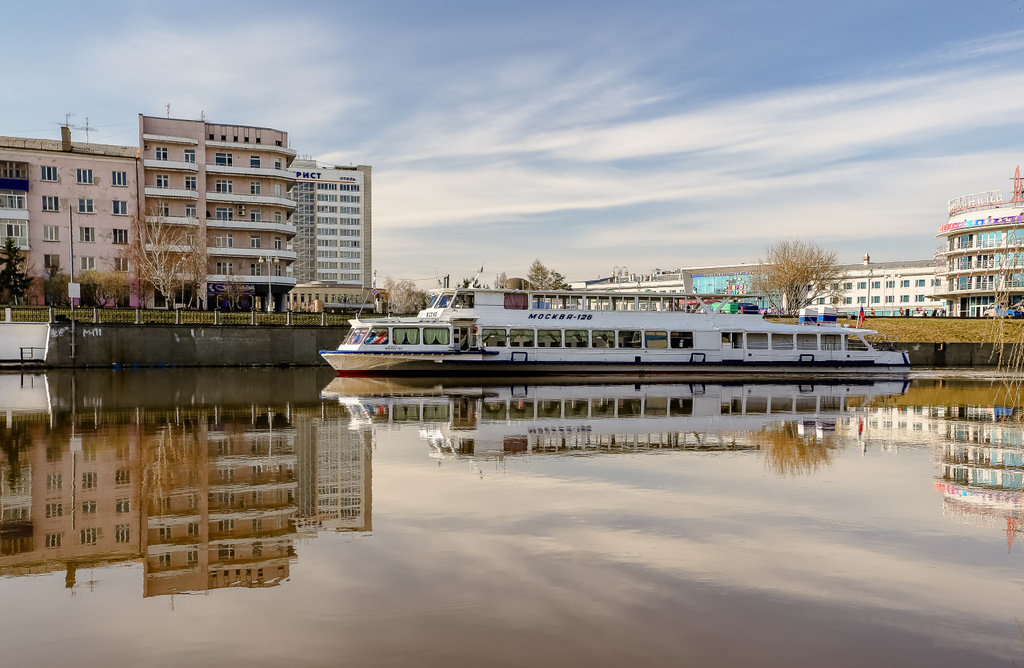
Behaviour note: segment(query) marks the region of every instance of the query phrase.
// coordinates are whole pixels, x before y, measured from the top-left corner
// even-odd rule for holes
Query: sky
[[[576,2],[426,1],[322,2],[42,2],[5,7],[5,45],[5,100],[0,106],[0,135],[57,138],[66,114],[97,143],[138,145],[138,113],[197,119],[286,130],[298,154],[329,164],[373,166],[373,264],[380,275],[433,287],[438,276],[470,277],[482,267],[484,283],[500,273],[522,276],[535,258],[574,281],[610,275],[616,267],[643,274],[662,269],[756,262],[770,244],[785,238],[803,238],[836,252],[841,263],[932,258],[950,198],[997,189],[1007,198],[1024,141],[1024,15],[1018,0],[863,0],[853,3],[792,0]]]

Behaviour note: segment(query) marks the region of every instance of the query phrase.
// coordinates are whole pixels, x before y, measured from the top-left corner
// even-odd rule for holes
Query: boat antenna
[[[479,283],[478,280],[484,271],[484,263],[482,262],[479,270],[473,279],[469,287],[479,287]]]

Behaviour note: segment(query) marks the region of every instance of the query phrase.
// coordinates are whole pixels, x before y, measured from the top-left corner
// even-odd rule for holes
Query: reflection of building
[[[254,405],[102,408],[99,398],[79,390],[78,396],[50,396],[54,406],[77,406],[77,411],[49,411],[44,400],[34,408],[0,413],[0,576],[67,571],[67,586],[74,586],[76,569],[128,561],[142,563],[145,596],[237,586],[254,587],[275,585],[289,577],[299,514],[307,527],[369,530],[371,481],[369,433],[348,430],[348,414],[336,404],[289,406],[279,412]],[[314,480],[312,506],[303,497],[306,478]],[[36,396],[30,386],[22,394]]]
[[[251,426],[226,418],[222,412],[220,423],[194,425],[198,432],[206,431],[205,438],[196,438],[197,433],[176,434],[169,426],[146,441],[147,499],[148,509],[145,554],[145,595],[150,595],[233,586],[265,586],[279,583],[288,576],[293,549],[296,481],[295,476],[294,431],[281,415],[263,414]]]
[[[299,511],[298,526],[306,530],[328,529],[354,531],[372,531],[372,435],[370,429],[357,426],[353,428],[342,407],[334,407],[330,415],[314,418],[303,416],[296,419],[296,449],[299,455]]]
[[[122,426],[109,430],[102,437],[91,431],[78,433],[68,424],[51,428],[48,423],[28,418],[9,422],[0,432],[5,457],[0,458],[0,574],[40,573],[68,569],[68,585],[73,584],[75,568],[136,558],[140,553],[140,506],[138,466],[138,448],[130,428]]]

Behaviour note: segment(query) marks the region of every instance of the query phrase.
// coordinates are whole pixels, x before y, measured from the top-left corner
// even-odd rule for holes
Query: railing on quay
[[[72,319],[77,323],[100,324],[134,324],[138,325],[155,324],[214,325],[305,326],[346,326],[351,317],[343,314],[296,312],[270,313],[255,310],[238,312],[179,309],[103,308],[37,307],[4,307],[2,322],[70,323]]]

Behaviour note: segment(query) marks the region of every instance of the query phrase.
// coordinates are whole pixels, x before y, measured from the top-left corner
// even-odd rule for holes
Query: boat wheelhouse
[[[833,321],[796,324],[768,321],[761,314],[717,312],[692,294],[582,292],[578,291],[523,291],[470,288],[433,291],[428,307],[415,316],[351,321],[351,332],[337,349],[319,352],[340,374],[499,374],[503,375],[574,374],[722,373],[727,374],[873,372],[905,372],[910,365],[906,353],[873,346],[865,337],[876,332],[845,326]]]

